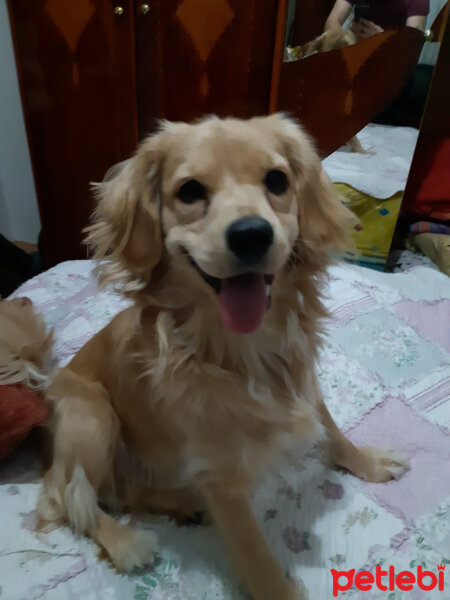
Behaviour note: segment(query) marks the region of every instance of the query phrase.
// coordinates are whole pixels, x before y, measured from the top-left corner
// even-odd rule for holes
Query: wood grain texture
[[[442,41],[422,120],[421,126],[401,209],[402,215],[417,216],[450,222],[450,29],[449,8],[448,3],[440,22],[441,30],[436,32]]]
[[[276,109],[278,103],[279,85],[280,83],[281,67],[284,60],[286,23],[288,8],[288,0],[279,0],[277,11],[275,37],[272,63],[272,67],[269,102],[269,113],[273,113]]]
[[[188,121],[212,113],[222,116],[248,117],[268,112],[269,95],[276,22],[277,0],[250,0],[246,3],[239,0],[180,0],[169,2],[162,0],[153,0],[146,15],[136,14],[136,33],[138,76],[139,128],[141,136],[153,131],[159,118]]]
[[[279,95],[277,109],[289,112],[301,120],[306,129],[314,139],[322,157],[326,157],[346,142],[368,123],[397,97],[417,63],[423,43],[423,33],[410,27],[396,31],[384,32],[352,46],[337,50],[313,55],[307,58],[294,62],[284,63],[281,68]]]
[[[81,231],[88,221],[93,205],[89,182],[101,179],[108,168],[131,153],[137,144],[137,124],[134,39],[134,13],[130,8],[134,3],[127,0],[121,3],[126,9],[121,17],[114,16],[110,0],[63,0],[62,4],[51,0],[9,0],[9,7],[21,90],[42,225],[44,259],[47,267],[63,260],[86,257],[86,250],[81,244]]]

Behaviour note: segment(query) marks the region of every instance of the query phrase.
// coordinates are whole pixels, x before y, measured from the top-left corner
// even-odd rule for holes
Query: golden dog
[[[130,570],[150,562],[157,547],[156,535],[121,524],[99,507],[99,501],[121,507],[191,514],[206,508],[220,530],[232,559],[255,600],[292,600],[305,597],[284,573],[267,544],[252,513],[249,496],[261,473],[275,465],[285,453],[296,453],[326,439],[334,462],[366,480],[381,482],[400,475],[407,467],[396,454],[353,446],[338,430],[323,403],[315,373],[325,311],[321,301],[321,288],[332,250],[344,247],[350,214],[337,198],[308,137],[297,124],[281,115],[247,120],[208,118],[196,124],[163,123],[159,132],[145,140],[132,158],[113,169],[97,188],[99,202],[87,237],[97,253],[103,280],[117,284],[136,301],[88,342],[67,366],[50,376],[44,393],[52,409],[53,463],[46,475],[37,511],[44,522],[68,522],[75,530],[88,535],[105,549],[117,569]],[[32,310],[17,303],[13,310]],[[19,351],[10,345],[10,358]]]

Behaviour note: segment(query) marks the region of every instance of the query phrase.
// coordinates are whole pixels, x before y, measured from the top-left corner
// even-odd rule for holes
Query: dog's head
[[[272,282],[302,253],[325,253],[342,247],[346,240],[346,223],[350,214],[337,197],[308,138],[296,123],[280,114],[246,120],[208,118],[196,124],[163,123],[160,131],[143,142],[134,157],[113,169],[99,187],[100,200],[89,238],[97,250],[97,258],[110,252],[116,278],[126,277],[136,283],[136,290],[148,284],[153,269],[162,261],[168,270],[175,269],[186,282],[186,288],[196,284],[218,302],[223,323],[230,330],[243,333],[251,332],[259,326],[268,307]]]

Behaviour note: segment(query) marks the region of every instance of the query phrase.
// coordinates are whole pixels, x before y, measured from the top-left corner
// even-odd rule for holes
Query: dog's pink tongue
[[[264,276],[256,273],[251,273],[221,280],[221,290],[219,296],[220,307],[222,320],[225,327],[230,330],[237,333],[250,333],[257,329],[262,321],[267,305]]]

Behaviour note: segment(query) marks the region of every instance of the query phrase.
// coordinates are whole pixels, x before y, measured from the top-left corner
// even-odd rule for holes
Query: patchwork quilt
[[[365,483],[346,473],[334,471],[314,452],[268,476],[254,493],[254,510],[270,546],[292,578],[304,580],[311,600],[351,599],[392,600],[447,600],[450,596],[450,278],[427,266],[418,266],[401,273],[385,274],[349,264],[331,267],[326,300],[332,314],[318,369],[326,402],[337,423],[355,443],[403,450],[409,457],[412,469],[400,480],[382,484]],[[226,555],[214,526],[178,527],[166,518],[148,516],[137,525],[156,530],[160,538],[160,550],[154,566],[136,574],[120,575],[98,556],[98,548],[88,539],[77,537],[66,526],[47,533],[37,532],[35,508],[42,475],[33,452],[26,445],[0,465],[0,600],[239,600],[247,597],[232,575]],[[14,295],[28,295],[45,317],[47,324],[55,328],[55,354],[60,365],[66,364],[78,349],[128,303],[111,291],[98,291],[91,261],[74,261],[61,264],[24,284]],[[421,577],[422,590],[416,582],[404,590],[407,579],[394,579],[402,570]],[[374,578],[379,570],[379,587]]]

